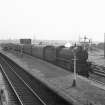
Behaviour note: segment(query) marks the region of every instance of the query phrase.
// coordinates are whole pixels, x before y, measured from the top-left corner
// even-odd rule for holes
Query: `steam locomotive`
[[[3,51],[4,50],[12,50],[23,53],[33,56],[46,61],[52,63],[56,65],[64,68],[69,71],[74,71],[74,48],[75,46],[71,46],[70,48],[67,48],[63,46],[59,46],[47,45],[34,45],[28,44],[30,45],[26,44],[17,44],[10,43],[6,44],[2,44]],[[76,72],[80,75],[86,76],[87,77],[89,76],[89,72],[91,68],[90,67],[90,63],[88,61],[88,53],[83,47],[78,45],[79,46],[76,46],[75,56],[76,56]]]

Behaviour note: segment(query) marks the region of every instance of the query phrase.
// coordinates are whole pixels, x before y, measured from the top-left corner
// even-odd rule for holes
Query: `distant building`
[[[31,39],[20,39],[20,44],[31,44],[32,40],[31,42]]]

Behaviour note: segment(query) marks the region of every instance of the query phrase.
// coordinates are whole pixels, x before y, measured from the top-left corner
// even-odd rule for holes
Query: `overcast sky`
[[[95,41],[103,41],[104,34],[105,30],[105,5],[104,0],[0,0],[0,39],[12,38],[27,38],[46,39],[56,39],[63,40],[61,39],[68,40],[77,40],[79,36],[83,37],[82,36],[86,35],[90,38],[91,38]]]

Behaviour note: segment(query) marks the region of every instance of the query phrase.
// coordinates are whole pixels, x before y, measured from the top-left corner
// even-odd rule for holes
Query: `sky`
[[[79,36],[81,38],[85,35],[90,38],[94,41],[104,41],[105,25],[105,1],[103,0],[0,0],[0,39],[12,39],[27,38],[40,39],[59,40],[78,40]]]

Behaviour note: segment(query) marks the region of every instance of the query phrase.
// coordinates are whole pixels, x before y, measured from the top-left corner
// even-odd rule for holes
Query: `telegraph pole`
[[[74,77],[72,86],[75,87],[76,85],[76,54],[74,54]]]
[[[76,43],[75,46],[73,50],[74,57],[73,61],[74,59],[74,77],[72,86],[75,87],[76,85],[76,60],[77,60],[76,56],[76,52],[77,48]]]

